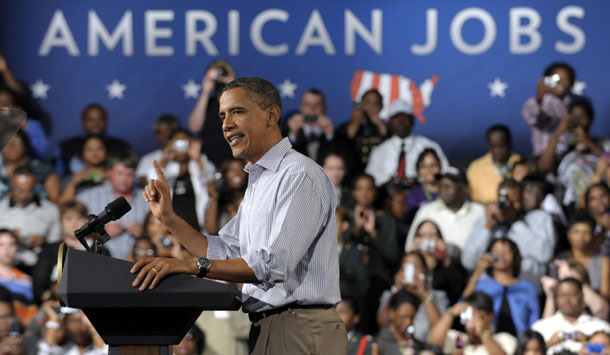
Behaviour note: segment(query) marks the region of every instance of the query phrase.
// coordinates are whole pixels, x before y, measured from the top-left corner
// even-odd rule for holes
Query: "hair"
[[[107,121],[107,112],[103,106],[97,103],[89,103],[83,110],[81,116],[81,120],[84,120],[88,111],[92,109],[97,109],[101,111],[104,120]]]
[[[68,211],[72,210],[76,211],[79,215],[85,218],[87,217],[89,213],[88,210],[87,206],[81,202],[75,199],[72,199],[60,204],[59,208],[60,212],[60,218],[63,218],[64,214]]]
[[[497,132],[503,133],[507,138],[509,144],[512,144],[512,136],[510,130],[506,125],[500,124],[494,124],[487,129],[486,134],[485,136],[487,141],[489,141],[489,138],[492,133]]]
[[[27,165],[21,165],[14,169],[12,176],[22,175],[31,176],[35,177],[35,174],[33,170]]]
[[[156,119],[153,125],[153,131],[157,133],[162,125],[169,125],[172,132],[180,128],[182,126],[178,117],[172,114],[163,114],[156,118]]]
[[[311,88],[307,90],[306,90],[304,94],[307,93],[309,93],[320,97],[322,102],[323,112],[326,112],[327,106],[326,98],[323,92],[320,90],[316,88]]]
[[[261,109],[265,109],[273,105],[277,105],[282,110],[282,102],[278,91],[273,84],[263,78],[255,77],[242,77],[244,78],[239,78],[232,81],[224,87],[221,95],[230,90],[238,88],[244,88],[247,93],[247,97],[258,105]]]
[[[80,156],[82,159],[82,156],[85,146],[88,141],[92,139],[96,139],[101,141],[103,146],[106,151],[107,154],[109,150],[106,141],[101,136],[97,135],[89,135],[83,140],[82,145],[80,148]]]
[[[431,148],[425,148],[419,155],[416,162],[416,167],[418,171],[426,155],[431,154],[432,154],[439,164],[440,166],[440,159],[435,149]]]
[[[511,173],[514,172],[515,167],[520,166],[518,165],[523,165],[527,168],[528,172],[528,177],[531,173],[531,175],[538,175],[539,171],[536,159],[531,157],[526,157],[520,159],[514,163],[511,169]]]
[[[15,136],[18,136],[21,140],[24,150],[24,155],[27,156],[30,154],[31,150],[31,144],[29,136],[27,134],[24,129],[20,127],[15,133]]]
[[[563,69],[567,71],[568,72],[569,84],[570,88],[573,86],[575,82],[576,78],[575,72],[573,68],[568,64],[564,62],[553,62],[544,69],[543,75],[545,76],[549,76],[557,69]]]
[[[586,112],[590,119],[590,123],[592,123],[594,119],[594,115],[595,113],[593,106],[591,102],[588,98],[584,97],[576,97],[568,106],[568,112],[570,112],[571,113],[574,108],[579,106],[582,107],[585,112]]]
[[[569,221],[567,228],[568,232],[574,225],[579,224],[586,224],[590,226],[592,233],[595,228],[596,224],[595,220],[591,216],[591,215],[585,211],[579,210],[577,210],[577,211],[573,213]]]
[[[551,192],[551,189],[548,183],[544,178],[543,176],[536,174],[528,174],[520,183],[522,188],[523,188],[527,185],[532,185],[540,187],[545,195]]]
[[[590,285],[590,279],[588,273],[588,271],[584,265],[573,258],[568,258],[567,263],[569,268],[575,271],[581,276],[582,280],[582,284],[586,285]]]
[[[527,345],[530,340],[536,340],[539,344],[542,354],[546,354],[546,344],[541,334],[531,329],[527,329],[520,334],[517,339],[517,348],[514,355],[522,355],[525,353]]]
[[[374,177],[372,175],[364,173],[360,173],[362,174],[358,174],[353,180],[352,185],[352,189],[355,189],[357,182],[361,179],[366,179],[370,180],[375,187],[376,189],[375,181]]]
[[[5,93],[9,95],[12,101],[12,105],[17,105],[18,103],[18,96],[19,96],[14,90],[7,86],[3,85],[1,86],[0,87],[0,93],[4,92]]]
[[[575,278],[571,277],[567,277],[560,280],[559,281],[557,287],[564,283],[567,283],[575,285],[579,290],[582,294],[583,288],[583,283]]]
[[[116,163],[121,163],[127,167],[127,168],[136,169],[138,165],[139,159],[138,155],[130,149],[123,149],[118,151],[110,153],[107,159],[107,168],[111,169]]]
[[[404,254],[403,259],[411,255],[414,255],[419,258],[423,266],[425,271],[428,272],[428,266],[427,266],[425,258],[421,252],[414,250]]]
[[[395,294],[391,296],[388,303],[391,310],[395,310],[399,308],[400,305],[405,304],[410,304],[417,310],[420,304],[419,300],[416,296],[404,289],[402,289]]]
[[[361,310],[360,306],[356,300],[352,298],[348,297],[345,297],[341,299],[341,302],[343,302],[351,309],[354,316],[359,315],[361,315]]]
[[[512,272],[514,277],[518,277],[520,273],[521,263],[522,258],[518,247],[514,241],[505,237],[496,239],[492,239],[488,246],[486,250],[487,253],[490,253],[494,245],[498,243],[505,243],[509,245],[513,254],[513,259]],[[487,271],[488,275],[493,275],[493,267],[489,267]]]
[[[473,307],[477,309],[489,313],[494,313],[493,306],[493,300],[490,296],[485,293],[481,291],[476,291],[463,300]]]
[[[19,244],[19,237],[12,231],[6,228],[0,228],[0,235],[7,234],[14,240],[16,244]]]
[[[222,59],[218,59],[211,62],[206,69],[206,72],[213,68],[218,68],[224,71],[224,75],[228,75],[233,77],[235,78],[236,77],[236,73],[234,69],[231,64],[227,61]]]
[[[589,186],[585,191],[584,194],[585,203],[585,207],[588,212],[588,208],[590,197],[591,196],[589,196],[593,189],[598,188],[602,188],[606,193],[606,194],[610,195],[610,188],[606,183],[602,181]]]
[[[380,92],[376,89],[372,88],[364,92],[361,97],[361,102],[364,97],[371,93],[377,96],[379,100],[380,104],[380,107],[383,108],[383,97]]]
[[[438,237],[442,240],[444,240],[442,233],[437,223],[429,219],[424,219],[426,220],[422,220],[417,226],[415,230],[415,236],[417,233],[423,225],[423,224],[428,223],[430,223],[434,225],[437,230]]]
[[[506,178],[499,184],[498,189],[499,190],[504,188],[505,189],[509,189],[518,188],[521,192],[523,188],[523,184],[518,182],[515,180],[511,178]]]
[[[171,135],[169,136],[169,140],[173,139],[177,134],[182,133],[186,135],[190,138],[193,138],[193,134],[185,128],[180,127],[177,129],[172,131]]]

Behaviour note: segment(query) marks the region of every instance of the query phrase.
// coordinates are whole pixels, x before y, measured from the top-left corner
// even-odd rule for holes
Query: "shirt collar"
[[[292,145],[287,137],[279,142],[268,150],[255,164],[248,162],[244,169],[245,173],[249,173],[253,166],[257,165],[262,167],[268,170],[275,171],[279,168],[281,161],[286,154],[292,147]]]
[[[25,208],[34,203],[39,207],[41,206],[41,202],[38,196],[36,195],[35,194],[32,198],[32,201],[26,206],[21,207],[24,208]],[[9,199],[9,207],[12,208],[18,205],[16,203],[15,201],[11,196]]]

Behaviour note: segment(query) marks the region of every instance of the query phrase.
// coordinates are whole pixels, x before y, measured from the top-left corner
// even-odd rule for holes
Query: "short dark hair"
[[[372,175],[364,173],[361,173],[354,178],[352,184],[352,189],[355,189],[357,181],[361,179],[366,179],[370,180],[375,187],[376,189],[375,181],[374,177]]]
[[[388,303],[391,310],[395,310],[399,308],[400,305],[405,304],[411,304],[415,308],[416,312],[420,304],[419,299],[414,295],[405,289],[402,289],[395,294],[391,296]]]
[[[473,307],[477,309],[489,313],[494,313],[493,306],[493,300],[490,296],[485,293],[481,291],[476,291],[463,300]]]
[[[570,218],[567,228],[568,232],[574,225],[579,224],[586,224],[590,226],[592,232],[593,231],[594,231],[596,224],[595,220],[593,218],[590,214],[585,211],[577,210],[578,211],[574,212]]]
[[[352,311],[353,315],[361,315],[361,309],[359,304],[354,298],[348,297],[343,297],[340,302],[344,302]]]
[[[610,195],[610,188],[605,182],[601,181],[601,182],[596,183],[587,187],[587,188],[584,193],[585,203],[585,208],[588,212],[589,199],[590,201],[590,196],[589,196],[593,189],[597,188],[601,188],[602,189],[609,195]]]
[[[582,109],[586,112],[589,117],[591,121],[589,122],[593,123],[594,117],[595,112],[592,103],[588,98],[584,97],[576,97],[568,106],[568,112],[572,113],[572,110],[576,107],[582,107]]]
[[[509,189],[516,188],[522,190],[523,186],[523,184],[511,178],[506,178],[499,184],[498,188],[499,190],[503,188]]]
[[[156,119],[153,126],[153,130],[154,132],[158,132],[160,130],[160,126],[165,125],[169,125],[172,132],[180,128],[182,126],[178,117],[172,114],[166,114],[168,113],[164,114],[163,114],[156,118]]]
[[[441,161],[435,149],[431,148],[425,148],[419,155],[416,162],[416,169],[419,170],[420,166],[423,162],[424,159],[426,155],[431,154],[432,154],[439,163],[440,166]]]
[[[531,329],[527,329],[520,334],[519,335],[517,340],[518,342],[517,348],[514,355],[522,355],[525,353],[527,345],[530,340],[536,340],[539,344],[542,354],[546,354],[546,344],[541,334]]]
[[[542,175],[536,174],[528,174],[520,183],[523,189],[526,185],[531,185],[540,187],[541,188],[543,193],[547,194],[551,192],[551,188],[547,181],[546,181]]]
[[[281,111],[282,107],[282,102],[278,91],[272,83],[260,77],[244,77],[233,80],[225,86],[222,92],[223,93],[230,90],[238,88],[244,88],[247,93],[247,97],[258,105],[261,109],[265,109],[273,105],[278,105]]]
[[[83,141],[81,146],[79,152],[80,157],[82,158],[83,151],[85,146],[88,140],[95,139],[100,140],[107,154],[108,150],[109,152],[108,146],[106,140],[102,137],[98,135],[87,135]]]
[[[564,62],[553,62],[544,69],[543,75],[546,76],[550,76],[554,70],[559,69],[563,69],[567,71],[568,73],[569,84],[569,88],[565,88],[568,89],[570,88],[574,85],[576,78],[575,72],[572,66]]]
[[[521,263],[522,258],[518,247],[515,242],[508,238],[504,237],[496,239],[492,239],[488,245],[486,252],[490,253],[493,247],[497,243],[505,243],[509,245],[513,254],[513,258],[512,262],[513,262],[512,272],[514,277],[518,277],[520,273]],[[489,267],[487,271],[488,275],[493,275],[493,267]]]
[[[130,149],[122,149],[111,153],[108,158],[106,168],[111,169],[116,163],[121,163],[128,168],[136,169],[138,165],[139,159],[138,155]]]
[[[12,176],[22,175],[33,176],[35,177],[35,174],[32,168],[31,168],[27,165],[21,165],[14,169]]]
[[[583,290],[583,286],[581,281],[575,278],[571,277],[567,277],[560,280],[559,280],[558,284],[558,288],[561,284],[566,283],[570,283],[574,285],[582,292]]]
[[[432,223],[435,227],[437,229],[438,237],[442,240],[444,240],[442,233],[437,223],[430,219],[424,219],[426,220],[422,220],[417,226],[415,230],[415,234],[417,234],[417,233],[424,223]]]
[[[7,234],[14,240],[16,244],[19,244],[19,237],[13,231],[6,228],[0,228],[0,235]]]
[[[174,138],[178,133],[182,133],[186,134],[189,138],[193,138],[193,134],[191,132],[184,128],[181,127],[173,131],[169,137],[170,140]]]
[[[61,218],[67,211],[72,210],[76,211],[78,214],[84,218],[86,218],[89,213],[88,214],[88,209],[86,205],[79,201],[75,199],[73,199],[65,202],[59,205],[60,214]]]
[[[494,124],[487,129],[486,134],[486,140],[489,141],[489,137],[492,133],[497,132],[503,133],[506,136],[509,143],[512,143],[512,136],[510,130],[506,125],[502,124]]]
[[[323,110],[323,112],[326,112],[327,106],[326,98],[323,92],[320,90],[316,88],[311,88],[307,90],[306,90],[304,94],[303,95],[306,93],[309,93],[320,97],[322,102]]]
[[[379,91],[379,90],[372,88],[363,93],[361,97],[360,102],[366,96],[371,93],[377,96],[379,100],[381,108],[383,108],[383,97]]]
[[[87,112],[92,109],[96,109],[100,110],[105,121],[107,121],[108,115],[107,117],[107,112],[104,107],[100,104],[96,103],[89,103],[83,110],[81,116],[81,120],[84,120],[85,117]]]

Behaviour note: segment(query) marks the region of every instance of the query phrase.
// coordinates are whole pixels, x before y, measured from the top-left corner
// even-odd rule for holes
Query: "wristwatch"
[[[197,265],[199,268],[199,272],[196,277],[202,278],[206,276],[209,271],[211,267],[211,262],[209,259],[205,258],[199,258],[197,261]]]

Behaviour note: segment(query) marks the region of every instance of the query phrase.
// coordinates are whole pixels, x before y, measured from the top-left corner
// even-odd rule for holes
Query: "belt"
[[[325,304],[315,304],[303,305],[295,303],[291,303],[274,309],[260,312],[252,312],[248,314],[249,318],[252,323],[256,323],[262,319],[273,315],[278,314],[291,309],[328,309],[333,308],[333,305]]]

